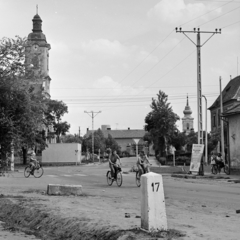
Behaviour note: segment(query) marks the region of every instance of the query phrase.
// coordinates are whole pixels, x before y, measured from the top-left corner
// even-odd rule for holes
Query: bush
[[[176,158],[175,164],[178,165],[183,165],[186,164],[184,165],[189,166],[191,161],[191,158],[186,156],[180,156]]]

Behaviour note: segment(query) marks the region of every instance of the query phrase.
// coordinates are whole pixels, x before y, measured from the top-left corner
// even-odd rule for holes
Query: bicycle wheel
[[[27,178],[30,176],[31,170],[29,166],[27,166],[24,171],[24,176]]]
[[[111,186],[113,182],[112,175],[111,177],[111,173],[109,170],[106,175],[107,179],[107,182],[109,186]]]
[[[39,168],[35,168],[33,174],[35,178],[39,178],[43,175],[43,171],[44,172],[42,167],[37,167]]]
[[[136,183],[137,187],[140,187],[141,185],[141,178],[140,180],[141,176],[141,175],[139,171],[137,171],[136,174]]]
[[[122,183],[122,174],[123,173],[119,172],[117,174],[116,182],[118,187],[121,187]]]
[[[226,163],[224,167],[224,171],[228,176],[230,174],[229,167]]]

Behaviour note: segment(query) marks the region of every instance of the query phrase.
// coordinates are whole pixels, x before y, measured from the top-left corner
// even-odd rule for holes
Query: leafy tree
[[[68,131],[70,127],[70,125],[65,121],[66,122],[61,122],[61,120],[64,114],[67,113],[68,113],[68,109],[67,105],[63,102],[61,101],[48,99],[47,102],[47,108],[45,112],[45,119],[46,125],[51,126],[53,126],[55,132],[57,136],[57,142],[60,143],[60,137],[61,135],[65,135]]]
[[[108,134],[108,136],[105,141],[106,148],[109,148],[113,151],[117,151],[118,155],[120,151],[120,148],[118,144],[115,139],[110,135],[112,134]]]
[[[76,134],[72,135],[73,134],[67,134],[62,137],[62,142],[65,143],[79,143],[81,144],[83,140],[82,137],[81,137]]]
[[[104,136],[101,130],[99,129],[96,131],[94,131],[94,153],[98,153],[99,149],[100,149],[101,153],[102,152],[106,149],[105,140]],[[87,136],[87,137],[83,139],[83,151],[87,151],[87,148],[92,154],[92,133]]]
[[[186,145],[187,141],[187,134],[186,136],[185,132],[181,132],[177,130],[172,136],[170,144],[173,145],[177,151],[178,151],[182,150],[182,146],[183,147]]]
[[[155,154],[161,156],[162,156],[171,141],[173,135],[177,128],[176,126],[176,122],[180,118],[173,112],[172,108],[168,102],[168,97],[161,89],[157,95],[157,99],[152,98],[152,102],[150,106],[152,109],[152,111],[148,113],[145,119],[145,124],[146,122],[145,129],[150,133],[154,146]]]
[[[38,76],[34,76],[33,71],[29,67],[24,65],[25,60],[24,49],[26,40],[19,37],[15,39],[3,38],[0,42],[0,139],[2,158],[6,158],[6,154],[8,151],[9,153],[12,143],[15,149],[21,147],[26,148],[26,146],[32,146],[36,144],[45,144],[41,139],[42,134],[39,127],[43,124],[43,114],[45,106],[45,100],[41,93],[35,93],[32,84],[38,84]]]

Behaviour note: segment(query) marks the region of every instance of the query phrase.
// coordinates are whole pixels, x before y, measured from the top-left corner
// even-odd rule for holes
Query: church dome
[[[182,112],[186,115],[191,115],[192,113],[192,111],[189,105],[188,100],[188,95],[187,97],[187,106],[186,104],[184,111]]]
[[[37,13],[33,18],[32,20],[33,24],[32,34],[31,32],[28,36],[28,40],[31,41],[41,41],[46,42],[46,37],[42,32],[42,20],[41,18]]]

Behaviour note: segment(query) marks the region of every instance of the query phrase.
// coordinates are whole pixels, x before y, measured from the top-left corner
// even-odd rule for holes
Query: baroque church
[[[191,131],[195,130],[194,129],[194,118],[191,116],[192,112],[191,107],[190,109],[188,97],[187,95],[187,102],[185,108],[183,112],[184,113],[184,117],[182,119],[182,132],[185,132],[187,136]]]
[[[33,24],[33,28],[31,33],[29,34],[27,39],[27,43],[25,47],[25,63],[26,67],[32,68],[34,74],[37,78],[37,81],[32,82],[34,90],[33,91],[37,93],[41,92],[46,98],[50,99],[50,85],[51,79],[49,75],[49,51],[51,48],[50,44],[47,41],[45,36],[42,31],[42,20],[38,13],[32,19]],[[52,126],[48,128],[42,126],[42,129],[46,138],[46,143],[56,143],[56,137]]]
[[[37,83],[34,84],[34,87],[35,91],[43,90],[42,91],[45,96],[45,97],[50,98],[50,83],[51,79],[49,75],[49,51],[51,48],[50,44],[47,43],[46,36],[43,34],[42,29],[42,21],[39,15],[37,14],[32,19],[33,23],[33,27],[32,31],[28,36],[27,40],[27,44],[25,48],[25,63],[27,67],[31,67],[33,69],[35,76],[40,76],[40,79],[38,79]]]

